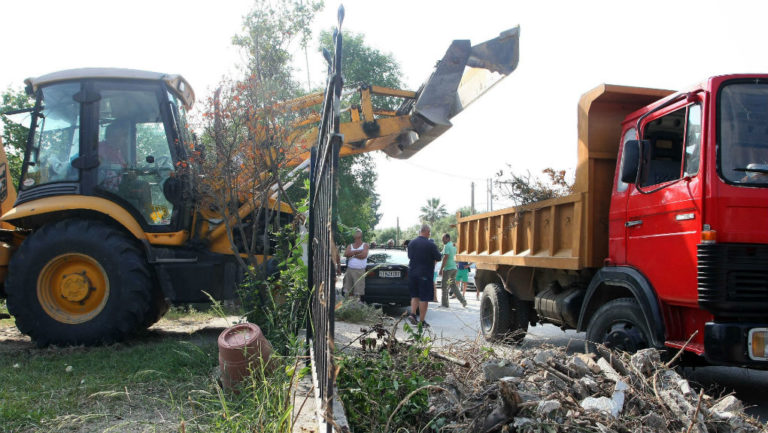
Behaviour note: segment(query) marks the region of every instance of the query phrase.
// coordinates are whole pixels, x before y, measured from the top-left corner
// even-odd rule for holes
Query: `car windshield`
[[[367,259],[369,264],[388,264],[409,265],[409,260],[406,251],[394,249],[371,249]]]
[[[718,159],[721,176],[728,182],[738,184],[747,184],[751,186],[768,186],[768,116],[768,85],[752,81],[724,85],[719,96],[719,152]]]

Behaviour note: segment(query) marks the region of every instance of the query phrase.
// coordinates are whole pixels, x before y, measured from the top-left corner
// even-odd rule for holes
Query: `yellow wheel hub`
[[[79,324],[92,319],[102,311],[109,296],[109,281],[103,267],[92,257],[78,253],[68,253],[56,257],[49,261],[43,268],[38,278],[37,291],[38,299],[44,311],[51,317],[60,322],[70,324]]]

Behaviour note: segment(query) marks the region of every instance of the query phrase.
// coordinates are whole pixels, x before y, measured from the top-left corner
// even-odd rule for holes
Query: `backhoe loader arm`
[[[409,158],[442,134],[452,126],[451,119],[517,68],[519,57],[519,26],[503,32],[497,37],[474,46],[467,40],[457,40],[452,43],[429,78],[418,91],[363,85],[356,89],[360,99],[360,105],[349,107],[350,120],[342,123],[339,128],[345,139],[339,155],[344,156],[381,150],[391,157],[401,159]],[[313,126],[319,119],[319,115],[313,113],[299,120],[296,126],[307,126],[296,131],[293,150],[288,153],[290,165],[297,165],[309,157],[309,150],[317,138],[317,129]],[[294,110],[307,109],[322,103],[323,94],[319,92],[283,103],[285,107]],[[399,98],[402,102],[397,110],[385,110],[373,106],[372,95]]]
[[[353,91],[359,94],[360,104],[347,108],[349,119],[340,123],[340,132],[343,136],[343,144],[340,150],[340,157],[381,150],[393,158],[407,159],[441,135],[452,126],[451,119],[517,68],[519,56],[519,27],[502,32],[498,37],[474,46],[467,40],[457,40],[453,42],[428,79],[417,91],[412,91],[378,86],[362,85]],[[317,124],[320,120],[318,106],[323,103],[324,92],[318,92],[280,103],[274,108],[287,112],[303,112],[293,126],[295,130],[289,140],[292,144],[290,148],[285,149],[286,165],[296,170],[307,166],[311,147],[316,144],[318,133]],[[206,237],[212,241],[215,252],[217,244],[224,252],[229,244],[225,237],[225,224],[221,223],[208,232]],[[373,96],[396,98],[402,100],[397,110],[386,110],[373,106]],[[253,211],[254,202],[246,199],[240,206],[236,215],[228,215],[232,223]],[[277,190],[269,199],[271,205],[277,205]]]

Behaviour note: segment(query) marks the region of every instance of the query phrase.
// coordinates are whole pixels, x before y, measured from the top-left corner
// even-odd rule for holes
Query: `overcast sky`
[[[470,203],[470,182],[476,182],[476,208],[486,209],[485,180],[509,163],[517,170],[537,173],[546,166],[574,169],[576,154],[576,105],[581,94],[601,83],[684,89],[713,75],[740,72],[768,72],[768,1],[657,1],[502,1],[346,0],[345,29],[365,34],[369,44],[393,55],[402,66],[407,85],[414,90],[429,76],[432,68],[453,39],[469,39],[476,44],[518,24],[521,28],[520,63],[517,71],[455,119],[454,128],[408,161],[392,160],[377,155],[382,218],[379,227],[393,226],[398,215],[402,226],[416,224],[420,206],[430,197],[439,197],[451,212]],[[0,86],[20,87],[24,78],[67,68],[100,66],[133,68],[184,74],[201,100],[224,74],[233,74],[241,56],[231,45],[231,37],[241,29],[242,16],[248,11],[251,0],[195,1],[188,0],[78,1],[5,1],[0,2]],[[315,40],[309,49],[311,81],[317,86],[324,78]],[[335,21],[337,2],[329,1],[316,23],[316,29],[329,28]],[[304,52],[297,52],[299,75],[306,77]]]

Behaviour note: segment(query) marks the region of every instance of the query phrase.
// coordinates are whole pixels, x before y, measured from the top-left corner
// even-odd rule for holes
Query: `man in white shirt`
[[[348,245],[344,254],[347,259],[347,269],[344,277],[343,286],[343,292],[346,296],[350,295],[359,297],[361,302],[365,293],[365,274],[369,249],[368,244],[362,241],[363,234],[360,229],[356,229],[353,243]]]

